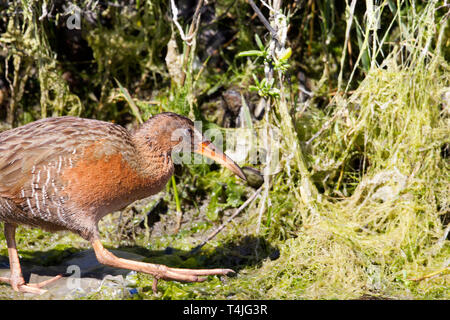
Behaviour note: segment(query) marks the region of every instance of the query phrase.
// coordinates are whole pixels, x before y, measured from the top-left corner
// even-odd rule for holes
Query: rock
[[[241,94],[238,90],[232,89],[227,89],[222,95],[224,100],[226,104],[227,109],[235,118],[239,113],[239,111],[242,105],[242,99]]]
[[[238,90],[234,89],[229,89],[222,93],[222,97],[224,102],[223,105],[225,112],[222,123],[222,126],[227,127],[236,127],[236,123],[239,112],[242,106],[242,99],[241,94]]]
[[[123,298],[129,296],[132,288],[127,286],[134,285],[127,276],[136,273],[126,269],[120,269],[107,266],[100,264],[96,259],[94,251],[91,249],[80,252],[74,254],[57,266],[31,266],[22,262],[22,268],[25,279],[29,275],[28,283],[36,283],[50,279],[59,274],[63,274],[63,277],[45,287],[48,291],[42,295],[38,296],[30,294],[24,294],[24,298],[47,299],[62,300],[80,298],[99,292],[104,299],[106,297],[112,299]],[[140,255],[124,251],[116,250],[109,250],[116,255],[116,256],[137,261],[142,261],[145,257]],[[5,277],[9,277],[10,272],[8,264],[2,261],[0,265],[0,276]],[[12,291],[12,288],[3,285],[0,289],[7,288]]]
[[[10,274],[9,265],[6,266],[2,264],[1,266],[0,264],[0,277],[4,277],[6,278],[10,276]]]
[[[112,298],[123,298],[129,295],[129,288],[127,288],[128,283],[125,278],[121,275],[114,276],[110,275],[105,275],[103,279],[91,278],[64,277],[45,287],[48,291],[39,297],[41,299],[49,299],[56,300],[81,298],[94,293],[101,292],[102,297]],[[35,283],[47,280],[53,277],[48,276],[41,276],[33,273],[30,278],[30,283]]]
[[[71,266],[79,266],[81,273],[81,277],[89,276],[93,277],[102,278],[107,275],[124,275],[128,274],[131,270],[121,269],[115,268],[103,265],[98,262],[93,249],[83,251],[75,254],[70,257],[71,258],[66,260],[60,265],[65,267],[66,269]],[[142,261],[145,257],[132,253],[124,251],[114,250],[110,250],[112,253],[121,258],[134,260],[138,261]],[[67,270],[64,270],[65,273]]]

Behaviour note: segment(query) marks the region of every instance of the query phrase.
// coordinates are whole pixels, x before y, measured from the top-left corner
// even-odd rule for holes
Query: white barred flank
[[[95,223],[109,210],[115,210],[140,197],[153,194],[163,188],[173,171],[173,165],[169,150],[171,146],[170,141],[163,140],[160,144],[157,135],[165,136],[167,125],[154,127],[158,120],[156,115],[135,132],[131,133],[126,129],[118,125],[101,121],[71,117],[50,118],[36,121],[15,129],[8,130],[0,133],[0,221],[26,224],[52,230],[67,229],[78,233],[87,239],[96,229]],[[97,188],[96,181],[78,181],[80,175],[84,175],[84,168],[95,168],[99,159],[112,159],[125,162],[112,167],[110,179],[115,179],[119,182],[126,181],[128,189],[122,193],[122,187],[108,180],[107,186],[114,185],[114,190],[100,190],[103,181],[99,181],[97,190],[91,194],[89,188]],[[193,125],[191,120],[172,114],[160,114],[158,119],[171,123],[170,130],[181,124]],[[123,168],[134,174],[123,179],[120,175]],[[88,178],[99,176],[88,171]],[[101,163],[97,168],[107,168],[106,164]],[[95,161],[94,165],[90,167],[89,160]]]
[[[26,202],[28,206],[28,208],[31,212],[33,216],[36,216],[35,211],[34,213],[33,207],[31,203],[30,198],[26,198]]]

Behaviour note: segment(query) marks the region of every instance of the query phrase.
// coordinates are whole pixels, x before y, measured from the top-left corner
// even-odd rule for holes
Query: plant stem
[[[171,178],[172,183],[172,187],[173,189],[176,206],[177,216],[177,223],[175,228],[174,233],[178,233],[179,230],[181,226],[182,218],[182,214],[180,202],[179,198],[176,184],[175,177],[173,174]]]

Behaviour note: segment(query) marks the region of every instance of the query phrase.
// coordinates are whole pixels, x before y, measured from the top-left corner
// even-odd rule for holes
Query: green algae
[[[172,234],[176,209],[173,191],[169,188],[159,196],[168,203],[168,213],[160,215],[162,220],[147,229],[137,227],[147,216],[156,200],[149,200],[141,206],[105,217],[101,229],[105,245],[141,254],[147,257],[146,261],[187,268],[228,267],[238,272],[235,276],[224,277],[212,276],[202,283],[159,282],[157,296],[152,293],[153,277],[142,274],[133,275],[138,293],[129,299],[356,299],[366,297],[385,299],[449,299],[449,273],[418,281],[412,280],[448,267],[450,253],[448,230],[450,175],[448,157],[444,151],[450,142],[448,89],[450,85],[448,57],[448,24],[436,0],[426,4],[413,1],[387,2],[379,5],[381,32],[371,27],[364,9],[357,6],[353,20],[337,9],[338,17],[325,9],[335,1],[320,1],[319,12],[308,6],[302,10],[288,3],[291,28],[302,28],[299,36],[288,34],[288,43],[292,48],[289,73],[274,78],[281,95],[273,99],[270,112],[260,121],[252,120],[255,127],[282,129],[280,170],[264,188],[265,193],[197,254],[190,252],[252,193],[252,189],[225,171],[206,165],[188,165],[176,170],[177,188],[185,220],[178,234]],[[21,20],[11,22],[1,37],[10,50],[6,58],[13,66],[7,75],[16,91],[10,109],[16,117],[8,118],[11,124],[18,125],[44,116],[72,114],[115,121],[132,127],[137,122],[114,79],[118,80],[128,91],[144,120],[161,111],[173,111],[203,120],[206,128],[221,118],[221,103],[211,97],[234,85],[244,91],[258,79],[265,77],[264,65],[251,58],[237,58],[239,52],[258,49],[253,33],[266,34],[266,30],[256,21],[248,27],[253,11],[241,4],[226,1],[217,7],[218,14],[226,11],[240,22],[235,41],[219,53],[228,66],[220,72],[207,62],[202,73],[194,62],[195,54],[204,50],[200,42],[190,54],[185,85],[180,87],[173,82],[165,65],[163,51],[172,35],[170,20],[156,18],[168,12],[163,2],[146,2],[137,10],[109,9],[102,14],[111,22],[87,27],[85,38],[92,51],[92,69],[80,71],[85,85],[74,94],[63,75],[65,65],[53,53],[46,27],[36,19],[37,7]],[[27,262],[43,265],[56,264],[74,252],[88,247],[87,243],[68,233],[56,234],[20,227],[17,238],[22,258]],[[299,81],[296,73],[300,70],[308,75],[313,96],[305,102],[300,100]],[[353,54],[344,45],[345,28],[351,21],[354,27],[349,38]],[[0,255],[6,257],[4,235],[0,233]],[[186,52],[186,44],[176,37],[181,56]],[[99,292],[87,299],[110,299]],[[344,51],[348,54],[341,71],[339,62]],[[31,82],[39,83],[40,90],[32,90]],[[271,38],[261,36],[266,45]],[[340,70],[344,80],[337,81]]]

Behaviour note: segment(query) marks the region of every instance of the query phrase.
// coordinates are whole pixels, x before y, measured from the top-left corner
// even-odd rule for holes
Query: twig
[[[259,188],[259,189],[242,204],[230,218],[215,230],[200,244],[194,248],[192,249],[190,253],[193,254],[199,251],[206,243],[212,239],[227,225],[238,215],[254,200],[261,191],[262,187]]]
[[[174,234],[177,234],[181,226],[183,214],[180,203],[178,193],[176,184],[175,177],[173,174],[171,178],[172,181],[172,185],[174,193],[174,196],[176,204],[177,216],[177,221],[176,226],[174,232]]]
[[[178,23],[176,19],[177,11],[174,0],[172,0],[171,3],[174,16],[174,22],[178,29],[179,29],[180,35],[187,45],[185,51],[183,59],[183,65],[181,78],[180,82],[180,86],[183,86],[186,78],[186,69],[191,49],[195,42],[194,41],[190,42],[189,41],[194,39],[197,34],[201,13],[200,15],[200,10],[203,5],[204,0],[199,0],[196,7],[189,30],[188,35],[185,37],[181,27]]]
[[[260,20],[268,30],[271,34],[272,38],[277,42],[278,45],[280,42],[277,33],[272,27],[270,24],[256,5],[253,1],[254,0],[248,0],[251,6],[257,15]]]
[[[284,48],[284,43],[283,38],[279,32],[284,30],[280,26],[276,18],[279,13],[278,11],[281,5],[281,1],[273,1],[272,4],[275,8],[272,8],[262,0],[263,5],[269,8],[270,12],[270,19],[276,23],[274,23],[276,30],[272,28],[259,10],[255,5],[252,0],[248,0],[260,19],[268,29],[271,35],[271,39],[269,45],[269,54],[272,61],[275,60],[276,50],[279,49]],[[259,234],[263,214],[266,207],[266,201],[270,202],[269,196],[270,182],[270,177],[268,173],[271,165],[272,151],[269,133],[270,129],[268,124],[270,123],[269,114],[271,103],[270,97],[267,101],[265,113],[264,115],[266,124],[265,125],[264,130],[266,130],[266,135],[264,141],[266,151],[267,149],[266,157],[265,172],[267,168],[267,172],[264,176],[264,193],[260,205],[256,230],[256,234]],[[274,80],[274,64],[265,60],[265,76],[268,81]],[[280,75],[280,88],[283,88],[282,79]]]
[[[42,14],[39,18],[38,17],[39,21],[41,21],[48,15],[47,4],[44,0],[44,3],[42,5]]]
[[[340,109],[334,114],[332,118],[331,118],[327,121],[325,123],[318,132],[313,135],[306,143],[306,145],[310,145],[312,142],[314,140],[321,135],[324,131],[328,129],[331,124],[335,121],[338,116],[340,116],[343,109]]]
[[[442,274],[447,273],[450,271],[450,266],[448,266],[444,268],[435,272],[425,275],[421,277],[412,279],[408,279],[408,280],[418,282],[427,279],[435,277]]]
[[[193,44],[189,41],[191,41],[194,35],[190,30],[188,35],[185,35],[183,29],[179,23],[178,20],[178,9],[175,4],[174,0],[171,0],[171,5],[173,17],[173,21],[175,25],[179,31],[182,39],[184,42],[185,40],[189,47]],[[197,14],[197,8],[193,19],[192,26],[195,22],[195,14]],[[202,1],[199,1],[198,5],[202,5],[201,4]],[[196,7],[198,8],[201,6]]]
[[[347,6],[346,11],[348,12],[347,25],[345,35],[345,39],[340,64],[340,70],[338,78],[338,91],[341,89],[342,85],[342,81],[344,65],[346,55],[346,51],[345,48],[349,45],[351,45],[350,36],[350,32],[353,20],[354,13],[356,4],[356,0],[352,0],[352,1],[349,7],[347,2],[346,5]]]
[[[267,175],[264,180],[264,182],[263,186],[267,187],[265,189],[265,191],[263,197],[260,203],[261,203],[260,212],[259,210],[257,226],[256,230],[256,234],[259,234],[262,217],[263,214],[265,209],[265,204],[267,200],[268,196],[269,187],[268,185],[269,181],[269,177]]]

